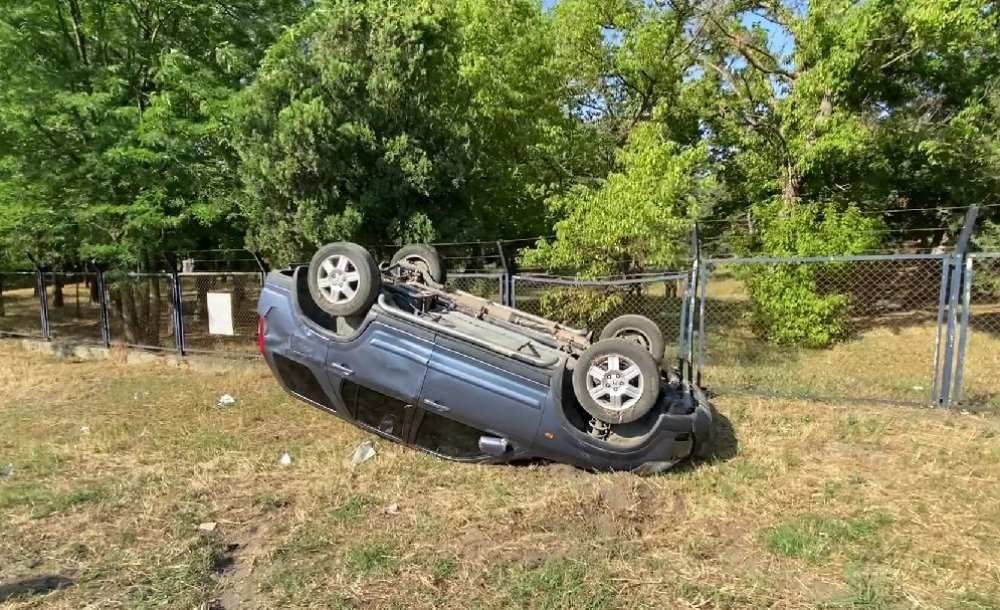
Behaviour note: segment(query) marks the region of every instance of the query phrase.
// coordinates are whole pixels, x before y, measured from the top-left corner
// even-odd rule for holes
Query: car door
[[[448,427],[456,437],[461,434],[470,439],[476,432],[507,439],[516,449],[530,445],[533,441],[541,421],[542,410],[548,397],[550,387],[540,378],[533,379],[518,372],[519,365],[487,350],[469,345],[458,340],[439,335],[428,365],[418,405],[431,417],[419,415],[419,426],[414,435],[414,442],[420,445],[424,426],[430,423],[439,427]],[[472,451],[469,442],[461,442],[461,451],[468,453]],[[449,455],[453,457],[471,457],[467,455]],[[440,449],[438,453],[449,454]]]
[[[405,438],[405,431],[412,415],[412,407],[417,401],[433,348],[434,333],[395,324],[395,320],[377,318],[368,325],[358,337],[346,342],[331,342],[326,361],[329,378],[343,402],[349,415],[359,423],[400,440]]]

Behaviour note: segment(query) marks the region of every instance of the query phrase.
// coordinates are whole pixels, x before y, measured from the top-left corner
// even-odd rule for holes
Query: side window
[[[399,438],[403,436],[403,431],[405,408],[410,405],[405,402],[369,389],[358,384],[344,380],[342,389],[345,402],[358,421],[389,435]]]
[[[434,453],[455,458],[475,458],[483,455],[478,446],[479,438],[485,433],[454,420],[429,412],[424,412],[415,440],[415,444]]]

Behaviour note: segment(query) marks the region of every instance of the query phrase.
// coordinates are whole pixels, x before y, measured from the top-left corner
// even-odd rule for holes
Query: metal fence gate
[[[700,365],[709,384],[718,391],[932,405],[936,398],[943,344],[948,272],[951,255],[885,255],[786,259],[760,258],[706,260],[699,290]]]

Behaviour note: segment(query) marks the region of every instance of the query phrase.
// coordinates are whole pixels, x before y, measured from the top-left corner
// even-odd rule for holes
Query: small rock
[[[85,425],[80,428],[80,434],[83,435],[88,435],[90,432],[90,427]]]
[[[400,510],[399,503],[392,503],[387,507],[385,511],[387,515],[397,515]]]
[[[285,452],[279,460],[279,464],[284,467],[289,467],[292,463],[292,459],[289,453]]]
[[[144,391],[138,391],[134,393],[133,400],[138,401],[143,400],[148,397],[148,392]]]
[[[350,458],[351,463],[356,466],[370,459],[376,455],[376,451],[371,441],[365,441],[357,447],[351,455]]]
[[[219,398],[217,406],[222,408],[231,406],[236,403],[236,399],[232,396],[228,394],[224,394]]]
[[[0,476],[10,476],[14,473],[15,469],[14,465],[12,463],[8,463],[0,467]]]
[[[205,522],[198,525],[198,531],[207,533],[211,533],[215,530],[217,526],[217,522]]]

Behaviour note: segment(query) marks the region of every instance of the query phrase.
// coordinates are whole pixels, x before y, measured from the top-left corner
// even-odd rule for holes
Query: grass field
[[[164,363],[126,364],[121,354],[103,362],[71,362],[22,351],[18,343],[0,342],[0,606],[7,608],[581,608],[947,608],[977,610],[1000,608],[1000,421],[993,416],[879,407],[848,407],[754,399],[718,399],[717,408],[731,423],[714,449],[715,457],[655,478],[589,473],[558,465],[500,467],[455,465],[376,439],[377,457],[352,469],[345,459],[368,434],[284,396],[261,363],[233,363],[216,370],[181,369]],[[238,399],[232,407],[216,407],[219,395],[229,392]],[[213,533],[198,533],[202,522],[217,522]],[[285,451],[293,458],[288,468],[278,463]]]

